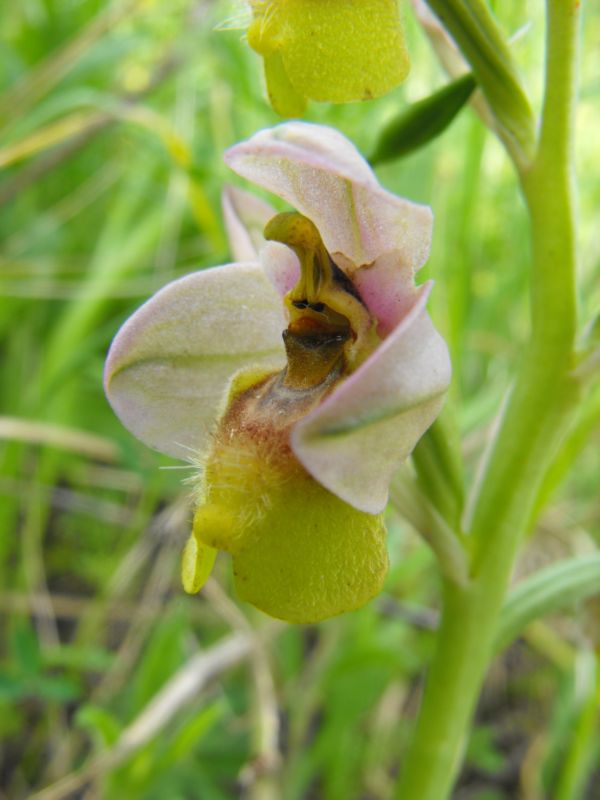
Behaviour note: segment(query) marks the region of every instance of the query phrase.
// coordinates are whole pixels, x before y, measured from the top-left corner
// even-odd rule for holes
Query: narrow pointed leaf
[[[448,84],[430,96],[410,106],[389,123],[380,136],[369,162],[374,165],[400,158],[423,147],[441,134],[451,123],[469,99],[476,86],[475,80],[470,73]]]
[[[573,606],[587,598],[600,593],[600,553],[595,553],[553,564],[524,580],[513,589],[504,605],[496,638],[496,650],[501,650],[514,640],[529,623],[539,618]]]

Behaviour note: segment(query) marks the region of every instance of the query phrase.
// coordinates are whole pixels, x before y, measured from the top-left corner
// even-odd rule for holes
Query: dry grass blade
[[[0,418],[0,439],[10,440],[46,446],[52,446],[94,459],[109,462],[117,462],[119,455],[119,450],[116,444],[109,440],[91,433],[59,425],[14,417],[4,416]]]

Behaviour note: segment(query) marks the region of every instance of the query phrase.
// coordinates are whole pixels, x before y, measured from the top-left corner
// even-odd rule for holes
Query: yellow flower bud
[[[258,0],[252,3],[254,19],[248,31],[248,42],[253,49],[264,57],[268,91],[273,107],[283,116],[297,116],[303,112],[303,98],[341,103],[375,98],[388,92],[405,79],[409,70],[409,60],[397,0]]]

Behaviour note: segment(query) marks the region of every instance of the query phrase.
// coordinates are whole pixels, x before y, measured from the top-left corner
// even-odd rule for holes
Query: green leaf
[[[47,650],[44,654],[43,660],[46,667],[67,668],[84,671],[93,671],[102,672],[110,667],[115,657],[104,648],[94,645],[87,646],[64,644]]]
[[[474,728],[471,733],[468,744],[466,757],[467,763],[490,775],[496,775],[503,769],[506,763],[506,757],[501,751],[497,743],[495,738],[497,734],[494,728],[488,725],[482,725]]]
[[[517,637],[522,630],[533,620],[573,605],[595,594],[600,593],[600,553],[594,553],[553,564],[521,582],[510,594],[503,608],[496,640],[496,650],[501,650]]]
[[[18,622],[12,630],[11,635],[11,648],[15,661],[20,671],[25,675],[30,676],[39,673],[41,666],[41,656],[37,636],[33,628],[26,622]]]
[[[27,694],[27,679],[23,679],[7,674],[0,674],[0,703],[4,704],[13,701],[23,699],[21,698]]]
[[[105,709],[94,705],[85,705],[76,713],[75,723],[77,727],[84,730],[90,734],[99,749],[109,747],[114,744],[117,740],[121,731],[121,727],[117,719],[109,712]]]
[[[40,700],[61,703],[67,703],[79,698],[82,692],[82,688],[78,682],[69,678],[61,676],[39,676],[30,684],[29,696],[42,699]]]
[[[206,708],[197,710],[191,718],[185,722],[175,735],[166,752],[165,762],[179,763],[184,762],[191,757],[194,749],[219,718],[223,717],[226,709],[223,701],[219,700]]]
[[[399,158],[421,148],[440,135],[451,123],[469,99],[476,86],[475,78],[469,73],[453,81],[428,97],[412,105],[397,116],[382,131],[370,161],[373,165]]]

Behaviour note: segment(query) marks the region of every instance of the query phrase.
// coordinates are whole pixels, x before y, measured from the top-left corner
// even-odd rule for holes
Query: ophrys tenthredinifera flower
[[[448,351],[425,310],[430,284],[415,286],[414,273],[428,257],[432,222],[430,210],[384,191],[354,146],[333,129],[304,123],[289,123],[261,132],[228,151],[225,161],[240,175],[286,200],[296,211],[277,215],[265,202],[233,189],[225,194],[225,216],[238,262],[194,273],[165,286],[127,321],[113,342],[106,365],[106,392],[121,421],[142,441],[167,454],[188,459],[190,450],[202,455],[203,471],[192,533],[184,554],[183,579],[187,591],[198,591],[210,571],[217,549],[231,553],[238,596],[273,616],[296,622],[313,622],[360,606],[380,591],[387,568],[383,511],[392,477],[441,408],[450,377]]]

